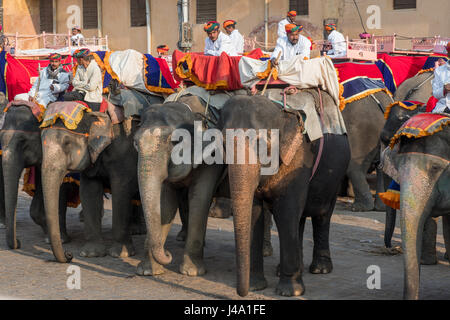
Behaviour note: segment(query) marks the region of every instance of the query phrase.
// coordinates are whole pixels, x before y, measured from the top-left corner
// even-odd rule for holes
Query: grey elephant
[[[194,122],[201,124],[204,119],[201,115],[205,114],[205,107],[196,96],[181,97],[177,102],[168,102],[153,105],[143,111],[141,125],[134,138],[136,147],[138,151],[138,170],[139,184],[147,227],[147,245],[148,253],[137,269],[138,275],[156,275],[164,272],[163,266],[171,262],[171,254],[163,248],[177,209],[187,212],[186,222],[187,230],[183,261],[179,268],[180,273],[192,276],[197,276],[205,274],[206,270],[203,259],[203,251],[208,215],[213,196],[223,174],[224,166],[220,164],[213,164],[209,165],[194,160]],[[192,151],[187,154],[187,161],[178,164],[173,158],[174,149],[177,144],[175,137],[182,131],[188,133],[192,140],[186,143]]]
[[[347,175],[352,184],[355,196],[354,202],[352,206],[352,211],[361,211],[384,210],[384,206],[378,196],[375,197],[375,202],[370,190],[366,177],[367,173],[375,169],[380,157],[380,146],[379,137],[385,123],[384,114],[385,108],[393,102],[392,97],[384,91],[380,91],[364,98],[347,104],[342,113],[347,130],[351,151],[351,160],[347,171]],[[382,173],[377,169],[377,194],[383,190],[384,184],[384,178]]]
[[[262,129],[279,130],[279,151],[280,165],[277,172],[267,175],[261,175],[262,170],[268,167],[259,161],[253,164],[247,161],[242,164],[228,164],[228,173],[232,203],[236,246],[237,284],[237,293],[241,296],[246,296],[249,290],[260,290],[268,286],[264,275],[262,247],[264,230],[262,208],[263,201],[269,204],[277,226],[280,240],[280,279],[276,289],[277,293],[284,296],[297,296],[303,294],[305,290],[302,278],[303,266],[303,233],[306,217],[312,217],[314,243],[313,260],[309,269],[311,273],[328,273],[333,269],[329,247],[329,234],[330,220],[335,204],[338,187],[346,172],[350,158],[350,148],[346,134],[324,133],[322,143],[318,139],[312,142],[303,134],[302,113],[289,108],[285,108],[263,96],[237,96],[229,100],[222,109],[219,127],[226,137],[226,131],[242,128],[246,132],[250,129],[258,130]],[[313,106],[314,110],[319,99],[316,89],[301,90],[296,96],[297,100]],[[322,92],[323,105],[328,106],[335,103],[327,92]],[[234,139],[229,143],[225,137],[224,146],[231,144],[234,154],[239,152]],[[245,155],[255,152],[248,147],[250,142],[245,144]],[[276,143],[269,142],[271,152],[276,152]],[[315,161],[321,152],[320,162]],[[229,146],[224,153],[230,152]],[[280,96],[278,91],[274,96]]]
[[[418,101],[423,103],[427,103],[428,99],[432,96],[432,85],[431,83],[434,78],[434,71],[425,71],[427,72],[422,72],[413,77],[406,80],[399,86],[395,92],[394,97],[394,101]]]
[[[35,166],[35,190],[30,209],[30,215],[34,222],[40,226],[46,235],[47,233],[47,225],[45,219],[45,215],[41,179],[41,174],[40,165],[42,161],[42,150],[40,136],[39,122],[28,105],[11,105],[8,110],[4,115],[4,122],[2,130],[0,133],[0,140],[2,147],[2,172],[4,191],[4,202],[2,206],[5,210],[6,232],[6,241],[9,248],[14,249],[20,248],[20,242],[16,236],[16,212],[19,182],[23,169],[28,167]],[[61,187],[59,201],[59,219],[61,236],[64,242],[70,241],[66,228],[66,211],[69,194],[74,187],[71,183],[63,183]]]
[[[42,129],[41,139],[43,145],[42,180],[45,208],[48,228],[53,252],[58,262],[69,262],[73,257],[70,252],[64,252],[58,232],[57,206],[58,188],[66,172],[81,172],[80,194],[84,215],[84,223],[86,243],[79,252],[81,256],[90,257],[103,256],[107,253],[114,257],[124,257],[134,255],[135,251],[131,238],[130,225],[130,219],[132,211],[132,200],[138,193],[137,168],[137,153],[133,145],[133,138],[140,120],[131,115],[136,111],[162,99],[158,97],[144,97],[144,100],[134,101],[133,97],[142,97],[141,94],[130,96],[135,91],[129,90],[122,90],[122,98],[125,114],[132,112],[126,120],[113,123],[107,113],[91,112],[85,112],[75,129],[68,129],[62,121],[58,120],[52,125]],[[113,245],[107,249],[103,241],[101,231],[101,215],[103,207],[103,193],[105,185],[110,188],[112,196],[113,226],[112,225]]]
[[[389,145],[391,140],[399,128],[407,121],[417,114],[425,112],[425,105],[413,105],[409,106],[399,102],[393,105],[386,113],[387,120],[380,136],[381,144],[385,147]],[[421,260],[421,264],[428,265],[437,264],[436,245],[437,223],[438,218],[429,217],[425,223],[422,246]],[[389,248],[392,246],[391,241],[395,227],[396,219],[396,210],[388,206],[386,208],[386,218],[384,242],[386,247]],[[448,253],[450,249],[448,247],[445,255],[448,260]]]
[[[448,124],[450,119],[443,114],[446,124],[442,125],[442,130],[429,129],[435,133],[421,137],[411,137],[411,131],[407,136],[407,130],[400,129],[398,142],[393,150],[388,149],[385,153],[383,161],[387,163],[383,170],[401,184],[400,197],[400,214],[402,237],[402,243],[404,254],[404,299],[419,299],[420,263],[424,225],[428,217],[443,216],[443,225],[445,244],[450,249],[450,166],[450,128]]]

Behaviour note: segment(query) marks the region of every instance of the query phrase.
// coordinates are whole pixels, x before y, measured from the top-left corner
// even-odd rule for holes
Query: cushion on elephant
[[[39,122],[42,121],[45,110],[45,106],[30,101],[22,100],[14,100],[10,102],[9,102],[7,106],[5,107],[4,112],[7,112],[11,107],[18,106],[25,106],[29,107],[35,117]]]
[[[414,116],[403,124],[393,137],[390,142],[390,147],[392,148],[399,142],[401,137],[404,136],[408,138],[415,138],[415,139],[424,137],[431,136],[437,132],[441,131],[446,126],[450,125],[450,118],[448,114],[444,113],[422,113]]]
[[[397,105],[405,109],[410,110],[415,110],[419,107],[423,106],[425,104],[424,103],[417,101],[396,101],[387,106],[384,114],[384,118],[387,120],[391,111],[392,108]]]
[[[39,127],[44,128],[51,126],[58,120],[56,119],[61,119],[67,129],[73,130],[77,128],[79,123],[82,119],[85,112],[91,112],[91,109],[85,105],[75,101],[64,101],[58,102],[51,103],[47,106],[42,123]]]

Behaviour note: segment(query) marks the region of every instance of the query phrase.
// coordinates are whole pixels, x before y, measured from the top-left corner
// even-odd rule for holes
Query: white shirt
[[[233,30],[229,36],[231,41],[231,43],[235,50],[239,55],[242,55],[244,51],[244,37],[239,32],[236,28],[235,30]]]
[[[450,92],[445,97],[443,93],[445,83],[446,84],[450,84],[450,62],[448,62],[444,65],[437,67],[434,72],[435,76],[432,82],[433,96],[439,100],[432,112],[444,112],[446,107],[450,108]]]
[[[28,93],[28,95],[34,98],[37,90],[39,90],[37,94],[36,99],[38,103],[46,107],[49,103],[57,100],[58,94],[65,91],[69,86],[69,73],[65,71],[61,71],[57,74],[56,78],[50,78],[45,67],[40,73],[40,81],[39,77],[34,83],[32,87]],[[53,90],[50,89],[50,87],[53,83]],[[37,87],[39,83],[39,88]]]
[[[311,41],[305,37],[299,34],[299,39],[296,45],[292,45],[287,36],[282,37],[278,38],[276,46],[271,56],[271,59],[277,59],[279,52],[281,52],[280,61],[289,60],[298,55],[305,57],[310,58],[310,53]]]
[[[219,31],[219,35],[216,41],[213,42],[208,36],[205,40],[205,47],[204,54],[207,55],[215,56],[219,56],[224,52],[228,54],[230,56],[236,56],[238,55],[235,49],[232,44],[231,40],[229,36]]]
[[[278,24],[278,29],[277,33],[278,37],[279,38],[283,37],[287,35],[286,32],[285,27],[287,24],[291,24],[292,22],[289,21],[287,17],[285,19],[281,20]]]
[[[75,90],[87,93],[85,94],[84,100],[88,102],[101,103],[102,101],[102,94],[103,90],[102,75],[101,71],[98,65],[95,60],[91,60],[86,70],[82,65],[78,65],[72,84]]]
[[[343,34],[335,30],[333,30],[328,36],[328,40],[330,43],[332,47],[332,49],[327,52],[327,55],[333,58],[342,57],[346,56],[347,47],[346,40]]]
[[[84,41],[84,37],[81,33],[77,33],[79,34],[73,35],[71,37],[72,45],[77,46],[83,45]]]

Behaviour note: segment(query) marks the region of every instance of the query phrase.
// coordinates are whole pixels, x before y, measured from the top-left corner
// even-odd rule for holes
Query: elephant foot
[[[177,235],[176,238],[177,241],[185,242],[187,237],[187,230],[182,229]]]
[[[259,274],[251,274],[250,279],[250,285],[249,290],[252,291],[259,291],[264,289],[268,287],[267,281],[262,273],[257,273]]]
[[[61,237],[62,244],[65,244],[71,242],[72,239],[66,234],[68,233],[61,233],[60,237]],[[45,237],[45,242],[46,244],[50,244],[50,240],[47,234]]]
[[[210,217],[224,219],[226,219],[230,217],[232,213],[231,204],[231,200],[226,198],[216,198],[215,201],[211,207],[208,216]]]
[[[180,266],[180,270],[179,268],[180,273],[185,275],[192,276],[201,276],[205,274],[206,274],[206,269],[204,265],[204,263],[202,259],[194,259],[188,256],[189,255],[184,255],[183,263]]]
[[[437,258],[436,254],[422,254],[421,261],[421,265],[436,265],[438,261]]]
[[[357,203],[356,201],[352,204],[351,209],[351,211],[356,212],[363,212],[372,211],[374,208],[374,203],[369,201],[367,202],[362,202],[358,201]]]
[[[138,275],[143,276],[154,276],[159,275],[165,273],[165,268],[161,265],[157,263],[154,260],[152,263],[147,259],[145,260],[140,262],[137,267],[136,272]]]
[[[332,272],[333,266],[331,259],[332,258],[321,256],[317,258],[313,258],[313,260],[311,264],[309,269],[310,273],[315,274],[327,274]]]
[[[108,249],[108,255],[109,255],[116,258],[123,258],[133,256],[136,254],[135,249],[131,241],[126,243],[122,243],[114,242],[112,246]]]
[[[304,294],[305,290],[305,289],[301,276],[296,277],[298,278],[281,278],[277,286],[275,291],[278,295],[290,297],[291,296],[300,296]]]
[[[82,257],[89,257],[87,258],[94,257],[102,257],[106,256],[106,247],[103,243],[99,242],[87,242],[82,248],[79,254]]]
[[[139,223],[133,223],[130,225],[130,229],[131,235],[143,235],[147,233],[147,230],[145,224]]]
[[[264,241],[263,248],[263,256],[265,257],[272,256],[273,254],[273,248],[270,241]]]

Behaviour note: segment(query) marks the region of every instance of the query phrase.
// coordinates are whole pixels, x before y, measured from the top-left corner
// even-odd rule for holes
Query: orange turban
[[[290,33],[294,32],[299,31],[299,26],[298,26],[295,24],[287,24],[286,26],[285,24],[285,29],[286,33]]]
[[[225,28],[232,25],[233,26],[237,25],[236,24],[236,21],[229,19],[231,20],[227,20],[223,23],[223,27]]]
[[[166,45],[161,45],[157,47],[157,52],[160,53],[164,53],[169,51],[169,47]]]
[[[327,24],[325,25],[325,29],[329,31],[336,30],[336,24],[332,23]]]
[[[220,25],[217,21],[208,21],[204,26],[204,31],[208,33],[213,31],[219,29]]]
[[[287,16],[292,17],[296,17],[297,16],[297,12],[294,10],[290,11],[287,13]]]

